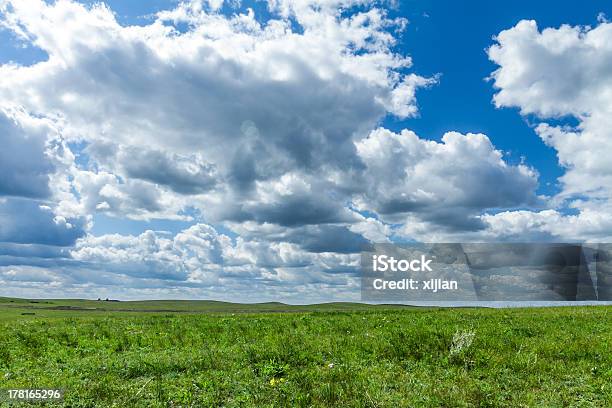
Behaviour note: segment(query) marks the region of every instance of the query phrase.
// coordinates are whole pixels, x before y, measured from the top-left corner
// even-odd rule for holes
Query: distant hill
[[[11,314],[36,312],[47,314],[51,312],[139,312],[196,313],[273,313],[296,312],[317,312],[348,311],[390,309],[403,309],[417,307],[404,305],[375,305],[345,302],[334,302],[305,305],[290,305],[279,302],[249,303],[237,303],[209,300],[157,300],[135,301],[99,300],[77,299],[28,299],[0,297],[0,309],[5,313]]]

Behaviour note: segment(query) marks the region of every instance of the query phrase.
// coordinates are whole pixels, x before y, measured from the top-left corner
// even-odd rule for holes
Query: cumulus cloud
[[[84,235],[87,224],[87,217],[77,213],[67,212],[57,203],[68,196],[73,197],[70,191],[71,183],[67,178],[69,169],[66,162],[73,159],[72,154],[63,141],[50,121],[32,116],[10,104],[0,104],[0,141],[2,145],[0,152],[0,243],[69,246],[74,244],[76,239]]]
[[[299,296],[312,289],[338,293],[355,290],[356,254],[373,242],[390,242],[393,238],[424,239],[438,233],[443,235],[479,233],[493,222],[481,215],[489,209],[502,210],[539,205],[536,171],[524,164],[510,165],[485,135],[449,132],[438,142],[425,139],[408,130],[395,133],[378,127],[387,114],[402,118],[418,116],[417,91],[438,81],[411,73],[412,59],[397,52],[397,38],[408,22],[390,18],[381,3],[373,0],[269,0],[265,19],[250,9],[236,9],[232,15],[222,14],[223,1],[189,1],[155,15],[148,25],[122,26],[107,5],[86,6],[74,1],[0,0],[0,24],[25,43],[40,48],[48,58],[26,66],[13,63],[0,65],[0,107],[8,113],[0,117],[0,137],[8,149],[1,153],[0,197],[0,240],[7,245],[0,273],[9,281],[22,269],[25,277],[39,274],[58,287],[90,294],[91,287],[139,288],[141,294],[197,289],[271,292],[272,288],[283,296]],[[96,215],[102,214],[120,219],[192,221],[194,225],[174,235],[151,231],[136,235],[106,235],[97,237],[87,233]],[[50,251],[57,256],[37,257],[25,245],[67,247]],[[227,236],[211,225],[229,229]],[[20,244],[24,255],[17,261]]]
[[[104,265],[104,272],[132,278],[158,279],[177,287],[197,286],[209,291],[219,287],[228,294],[245,286],[270,284],[284,290],[296,285],[305,286],[315,283],[328,283],[354,281],[359,256],[331,252],[315,253],[301,249],[298,245],[286,242],[270,242],[256,239],[246,240],[239,238],[233,240],[229,237],[216,231],[211,225],[196,224],[173,236],[147,231],[138,236],[107,235],[99,237],[88,236],[78,242],[71,254],[71,258],[80,262],[80,267]]]
[[[38,1],[12,2],[5,10],[5,24],[50,54],[48,60],[29,67],[3,66],[3,95],[38,113],[61,112],[75,137],[118,141],[128,146],[149,146],[185,152],[199,151],[212,162],[222,156],[226,168],[239,153],[242,122],[251,121],[256,125],[260,136],[250,136],[268,154],[283,155],[275,161],[285,167],[295,165],[309,167],[330,162],[333,154],[339,165],[346,165],[352,149],[351,139],[359,131],[372,125],[385,111],[383,100],[394,99],[394,111],[414,103],[414,92],[407,98],[406,91],[428,81],[412,75],[405,81],[395,69],[409,66],[411,61],[391,52],[395,40],[384,30],[390,22],[378,8],[347,18],[340,18],[335,10],[315,12],[316,17],[305,19],[302,33],[293,32],[288,20],[279,18],[260,25],[251,12],[230,17],[191,8],[170,14],[161,13],[153,24],[143,27],[123,27],[118,24],[110,10],[101,5],[90,8],[64,0],[50,6]],[[181,34],[170,23],[189,22],[193,28]],[[396,88],[403,97],[390,97]],[[336,109],[339,100],[343,102],[343,110]]]
[[[180,212],[184,207],[185,199],[172,194],[168,189],[153,183],[137,179],[123,179],[115,174],[103,171],[96,172],[85,170],[74,170],[73,181],[74,187],[81,197],[78,203],[78,210],[89,214],[94,213],[102,213],[117,217],[126,217],[147,220],[152,218],[179,219],[190,218],[183,216]]]
[[[443,135],[441,142],[421,139],[413,132],[405,130],[399,134],[379,128],[357,143],[357,149],[367,168],[363,175],[367,189],[357,202],[362,209],[376,211],[387,222],[402,222],[405,215],[416,215],[423,221],[453,230],[476,230],[485,227],[478,216],[486,208],[507,208],[538,205],[539,199],[534,192],[537,186],[537,173],[531,168],[522,164],[514,166],[506,163],[501,152],[494,148],[488,137],[482,134],[471,134],[463,135],[456,132],[449,132]]]
[[[495,87],[500,90],[493,98],[497,106],[508,106],[519,107],[523,114],[532,113],[544,118],[567,115],[584,116],[591,114],[598,107],[604,109],[609,107],[609,91],[612,72],[609,62],[612,51],[609,40],[612,33],[612,24],[604,22],[594,28],[590,27],[562,25],[558,28],[546,28],[540,31],[535,20],[523,20],[513,27],[496,35],[497,44],[489,48],[488,53],[491,60],[500,66],[492,75]]]
[[[85,201],[96,201],[96,209],[131,218],[159,217],[159,185],[178,195],[173,200],[179,207],[186,202],[180,195],[206,193],[216,185],[224,203],[240,199],[258,183],[274,180],[296,171],[314,176],[330,167],[346,170],[361,167],[353,142],[368,132],[387,111],[404,117],[416,114],[415,90],[435,80],[401,72],[412,65],[410,59],[393,51],[396,39],[389,30],[403,27],[406,21],[388,19],[385,12],[368,1],[298,2],[269,2],[272,18],[260,24],[251,10],[231,16],[218,13],[220,3],[182,2],[176,9],[160,12],[152,23],[143,27],[119,25],[110,9],[101,4],[89,8],[71,1],[59,1],[50,5],[38,0],[22,2],[3,1],[3,25],[47,53],[49,59],[27,67],[8,65],[1,66],[0,97],[18,104],[32,114],[61,119],[62,133],[67,140],[85,141],[108,190],[137,189],[141,200],[131,200],[129,196],[113,192],[115,202],[82,196]],[[274,222],[282,208],[259,212]],[[339,12],[357,5],[365,6],[365,11],[344,15]],[[127,180],[134,178],[150,182],[132,187]],[[187,22],[190,29],[183,33],[175,27]]]
[[[608,237],[612,220],[610,200],[612,196],[612,162],[602,153],[612,150],[612,45],[612,24],[602,19],[596,27],[562,25],[557,28],[539,29],[535,21],[523,21],[496,36],[497,43],[488,50],[489,58],[500,66],[491,76],[498,91],[493,98],[497,107],[518,107],[523,115],[534,115],[538,123],[534,130],[546,144],[556,150],[560,165],[566,170],[560,181],[562,190],[553,201],[553,206],[568,207],[578,214],[563,216],[554,212],[501,214],[497,218],[487,217],[494,229],[504,225],[511,231],[518,227],[537,226],[537,229],[545,228],[557,237],[572,237],[576,239],[604,239]],[[569,117],[576,119],[577,125],[560,125],[554,122]],[[508,224],[510,216],[515,216],[517,220]],[[549,222],[554,224],[541,226]]]
[[[68,246],[74,244],[77,238],[84,235],[84,218],[66,218],[62,216],[55,215],[51,208],[32,200],[6,198],[0,200],[0,242],[6,242],[26,244],[41,244],[63,246]]]
[[[189,195],[207,192],[215,186],[217,179],[215,167],[203,160],[201,153],[179,154],[169,151],[156,150],[141,146],[137,147],[113,144],[106,142],[94,142],[87,145],[83,152],[94,161],[98,172],[103,171],[112,172],[116,170],[127,179],[138,179],[166,187],[179,194]]]

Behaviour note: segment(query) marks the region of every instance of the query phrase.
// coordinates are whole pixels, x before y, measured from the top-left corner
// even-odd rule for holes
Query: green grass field
[[[254,305],[181,301],[117,302],[66,300],[33,301],[0,298],[0,388],[64,388],[65,398],[59,405],[74,407],[155,407],[159,406],[232,407],[417,407],[574,406],[612,407],[612,306],[526,309],[445,309],[358,305],[341,303],[309,306],[289,306],[277,303]]]

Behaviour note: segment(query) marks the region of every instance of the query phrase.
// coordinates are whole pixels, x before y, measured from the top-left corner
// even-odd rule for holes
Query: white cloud
[[[383,129],[372,131],[369,137],[357,142],[357,152],[368,168],[364,172],[366,191],[356,200],[360,209],[375,211],[387,222],[405,222],[406,215],[416,215],[420,220],[430,222],[430,229],[447,228],[451,230],[477,230],[483,228],[479,216],[485,208],[507,208],[537,205],[540,199],[534,193],[537,186],[537,172],[522,164],[514,166],[506,163],[501,152],[494,148],[487,136],[480,134],[463,135],[455,132],[449,132],[443,135],[441,143],[422,139],[413,132],[406,130],[399,134]],[[417,220],[410,219],[411,225]]]
[[[612,193],[612,163],[604,152],[612,151],[612,24],[600,19],[600,24],[595,27],[569,26],[539,30],[535,21],[521,21],[514,27],[498,34],[496,44],[489,49],[489,58],[500,66],[491,76],[498,91],[494,97],[495,104],[499,107],[518,107],[523,115],[533,114],[540,123],[534,128],[544,142],[556,150],[560,164],[566,171],[560,179],[562,190],[551,203],[557,206],[567,205],[579,214],[574,215],[549,217],[550,213],[516,213],[517,220],[513,228],[521,225],[527,228],[532,226],[531,221],[523,224],[526,219],[537,219],[538,229],[541,222],[552,222],[547,228],[554,236],[578,239],[604,239],[609,236],[609,227],[612,223],[611,203]],[[572,116],[578,122],[577,126],[559,125],[554,121]],[[490,220],[494,229],[499,226],[497,222],[505,223],[511,215],[504,214]]]
[[[118,218],[125,217],[136,219],[148,220],[152,218],[167,219],[189,219],[189,217],[182,215],[181,211],[186,205],[186,199],[174,194],[168,189],[155,184],[137,179],[131,179],[123,180],[114,174],[102,171],[96,172],[84,170],[74,170],[74,187],[81,197],[77,205],[77,211],[89,214],[96,213],[104,213]]]
[[[236,293],[251,285],[277,287],[279,291],[288,290],[299,291],[313,284],[332,284],[356,279],[355,273],[358,262],[358,255],[347,255],[332,253],[311,253],[300,249],[297,245],[285,242],[270,242],[238,238],[233,241],[225,235],[219,233],[210,225],[196,224],[173,236],[148,231],[138,236],[106,235],[98,237],[89,236],[79,240],[71,255],[73,260],[78,261],[78,268],[100,268],[107,274],[116,275],[118,283],[125,279],[156,279],[171,287],[198,287],[202,293],[220,288],[226,294]],[[346,286],[343,290],[346,295],[351,290]]]
[[[538,241],[542,240],[553,241],[563,240],[597,242],[610,242],[612,238],[612,218],[609,214],[612,210],[610,202],[582,202],[573,204],[573,208],[578,209],[578,213],[574,215],[566,215],[556,210],[545,210],[537,212],[525,210],[519,211],[507,211],[495,214],[486,214],[481,217],[487,225],[486,235],[493,239],[504,239],[528,241]]]
[[[397,40],[388,28],[406,23],[388,19],[384,11],[363,1],[297,2],[271,2],[270,7],[281,14],[261,25],[250,12],[229,17],[214,12],[219,6],[203,7],[198,2],[181,4],[173,11],[161,12],[152,24],[142,27],[118,25],[111,11],[103,6],[86,7],[66,0],[49,5],[33,0],[5,5],[5,24],[47,52],[49,59],[29,67],[1,66],[0,97],[23,106],[34,114],[61,117],[61,133],[69,140],[83,140],[90,145],[85,150],[96,165],[86,170],[76,169],[72,173],[81,199],[78,208],[85,213],[100,212],[140,219],[175,218],[188,205],[201,208],[205,218],[216,221],[253,221],[291,226],[308,224],[357,222],[346,207],[352,199],[378,205],[375,210],[385,215],[411,211],[422,212],[434,202],[435,214],[424,215],[457,228],[478,228],[477,212],[487,207],[510,207],[534,201],[535,174],[525,166],[507,166],[485,136],[468,136],[464,144],[450,132],[441,148],[417,138],[403,149],[423,150],[424,162],[405,163],[399,182],[380,172],[394,171],[387,163],[398,158],[391,150],[388,158],[368,157],[365,149],[377,136],[365,136],[386,111],[404,117],[416,114],[415,89],[432,84],[434,80],[399,72],[412,62],[391,50]],[[338,11],[356,4],[366,5],[365,11],[343,16]],[[304,181],[288,193],[275,190],[291,179]],[[191,28],[182,34],[167,23],[189,22]],[[416,205],[400,211],[389,207],[399,203]],[[296,32],[290,27],[293,18],[304,31]],[[366,187],[350,185],[354,174]],[[496,187],[498,199],[485,189]],[[465,144],[466,152],[452,150]],[[197,196],[185,199],[185,192]],[[408,130],[401,138],[410,138]]]
[[[609,94],[612,83],[612,68],[609,63],[612,52],[610,41],[612,34],[612,23],[601,23],[596,28],[564,25],[558,28],[546,28],[540,32],[534,20],[523,20],[510,29],[500,32],[496,37],[497,43],[488,50],[490,59],[500,66],[492,75],[495,87],[500,90],[493,98],[498,107],[519,107],[523,114],[532,113],[544,118],[572,115],[581,118],[601,109],[607,110],[610,104]]]
[[[296,171],[315,175],[327,166],[345,169],[360,165],[355,154],[353,140],[363,137],[387,111],[403,117],[416,114],[415,89],[433,82],[413,74],[402,76],[399,71],[410,66],[411,60],[392,51],[396,39],[388,30],[404,22],[391,20],[372,2],[270,2],[274,18],[260,24],[251,11],[229,17],[218,13],[219,1],[203,8],[200,2],[182,3],[175,10],[159,13],[156,20],[145,26],[121,26],[106,5],[87,6],[64,0],[51,4],[30,0],[2,3],[3,25],[49,54],[47,59],[31,66],[3,65],[0,69],[0,100],[19,105],[32,115],[54,119],[67,141],[84,141],[96,167],[87,169],[108,182],[102,195],[113,196],[99,199],[101,189],[81,188],[82,200],[96,203],[82,207],[133,218],[162,217],[190,202],[200,203],[198,198],[183,200],[182,193],[204,193],[216,185],[225,202],[234,200],[231,190],[247,191],[257,182],[270,182]],[[159,190],[161,185],[164,197],[174,193],[172,209],[160,214]],[[357,4],[365,5],[365,11],[344,16],[338,10]],[[187,21],[190,30],[181,33],[171,25]],[[138,200],[116,190],[138,191]],[[74,171],[76,180],[94,177]],[[250,124],[254,132],[245,132],[244,123]],[[295,20],[302,31],[291,29]],[[152,183],[129,181],[135,178]]]
[[[404,79],[391,93],[385,104],[387,111],[401,118],[405,118],[415,116],[418,111],[416,104],[413,103],[417,88],[434,84],[438,81],[434,78],[426,78],[420,77],[414,74],[411,74]]]
[[[137,288],[140,293],[212,293],[221,288],[232,294],[252,290],[265,295],[300,296],[311,290],[343,293],[356,291],[356,254],[371,241],[386,242],[394,235],[414,238],[478,233],[491,220],[481,216],[488,209],[507,209],[538,204],[536,172],[527,166],[508,164],[486,135],[449,132],[438,142],[426,140],[407,130],[398,133],[376,128],[387,114],[405,118],[417,115],[416,89],[433,85],[437,80],[410,73],[411,59],[396,52],[398,35],[407,21],[389,18],[379,2],[367,0],[330,0],[268,1],[270,18],[264,22],[249,9],[229,16],[219,13],[222,1],[182,2],[175,9],[158,13],[147,26],[121,26],[110,9],[101,4],[88,7],[72,1],[0,1],[0,23],[29,44],[40,48],[49,58],[28,66],[9,64],[0,65],[0,108],[19,112],[20,120],[0,122],[12,154],[0,187],[22,198],[2,198],[0,212],[7,221],[0,229],[0,240],[16,244],[64,245],[73,249],[25,266],[28,249],[18,262],[15,247],[0,249],[12,253],[7,262],[18,263],[6,279],[21,267],[26,273],[40,273],[36,268],[48,267],[53,281],[71,293],[92,293],[94,287],[108,287],[125,294],[124,288]],[[95,214],[134,219],[192,220],[197,223],[174,236],[149,231],[137,236],[118,235],[84,236]],[[231,229],[240,236],[232,240],[202,221]],[[16,215],[20,201],[27,200],[27,218]],[[26,123],[40,123],[50,130],[31,130]]]

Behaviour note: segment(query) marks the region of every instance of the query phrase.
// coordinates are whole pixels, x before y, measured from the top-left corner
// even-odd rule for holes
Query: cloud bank
[[[386,2],[363,0],[268,0],[266,18],[219,1],[186,1],[138,26],[120,24],[110,8],[100,3],[89,7],[73,1],[0,1],[0,25],[20,43],[44,51],[46,59],[27,65],[8,63],[0,66],[0,230],[0,281],[15,294],[144,297],[210,297],[230,299],[313,301],[356,298],[358,253],[370,243],[400,240],[499,239],[515,236],[602,237],[610,231],[608,163],[596,152],[609,147],[610,89],[610,29],[605,22],[595,28],[569,27],[539,31],[534,22],[523,22],[499,35],[487,53],[499,67],[492,75],[497,107],[515,107],[542,120],[535,130],[546,143],[558,151],[560,164],[567,169],[559,197],[538,197],[538,172],[527,164],[511,164],[484,134],[417,135],[408,128],[395,133],[380,126],[384,117],[409,118],[419,115],[416,95],[437,84],[437,77],[423,77],[412,72],[412,59],[396,51],[406,20],[388,17]],[[159,231],[94,236],[90,231],[101,215],[122,220],[181,220],[192,225],[175,234]],[[579,126],[571,129],[545,122],[568,114],[578,119]],[[578,215],[565,215],[556,208],[565,204],[578,209]]]

